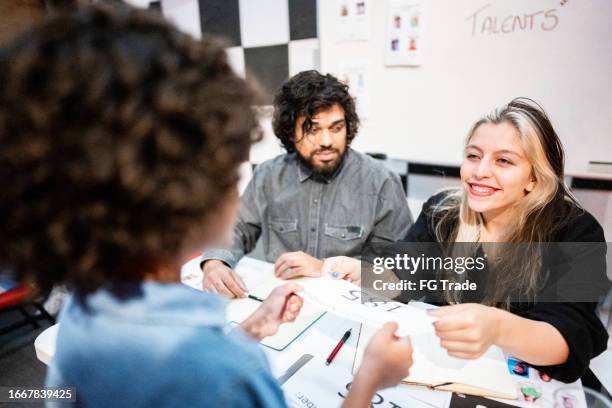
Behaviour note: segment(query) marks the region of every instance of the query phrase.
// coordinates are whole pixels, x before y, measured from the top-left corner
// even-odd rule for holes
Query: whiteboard
[[[612,161],[612,0],[422,0],[422,65],[417,67],[384,67],[384,53],[388,0],[369,0],[370,36],[366,41],[338,42],[337,16],[338,0],[318,0],[322,71],[337,73],[348,62],[365,64],[368,110],[359,135],[353,143],[358,150],[388,153],[390,157],[428,163],[455,165],[460,163],[464,138],[472,123],[493,108],[519,96],[530,97],[544,106],[564,144],[567,155],[566,172],[583,173],[587,171],[589,161]]]

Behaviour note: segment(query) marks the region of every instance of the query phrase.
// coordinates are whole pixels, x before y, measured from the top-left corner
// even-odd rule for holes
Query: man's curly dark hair
[[[176,264],[180,252],[201,242],[228,198],[235,194],[240,162],[247,161],[251,144],[261,136],[252,107],[258,102],[254,90],[232,71],[223,48],[208,41],[197,41],[183,34],[152,12],[127,8],[112,10],[99,5],[74,14],[56,15],[26,32],[0,54],[0,178],[3,182],[0,205],[3,220],[0,235],[0,266],[12,268],[20,278],[32,278],[45,293],[56,283],[65,282],[82,295],[114,283],[141,280],[155,266]]]
[[[342,83],[335,77],[329,74],[324,75],[314,70],[299,72],[287,81],[276,94],[274,100],[273,131],[280,140],[285,149],[290,153],[295,151],[295,128],[297,119],[302,116],[306,118],[302,127],[305,135],[312,127],[312,117],[322,109],[326,109],[337,103],[344,109],[347,134],[347,146],[351,143],[358,131],[359,123],[354,101],[348,91],[348,86]]]

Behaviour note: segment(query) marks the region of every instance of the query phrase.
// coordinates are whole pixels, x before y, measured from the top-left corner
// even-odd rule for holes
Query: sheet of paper
[[[403,336],[409,335],[415,336],[433,333],[434,329],[432,323],[437,319],[428,315],[425,310],[405,304],[374,296],[362,291],[361,288],[347,281],[326,276],[320,278],[305,280],[301,283],[305,289],[299,295],[323,309],[342,317],[369,325],[375,328],[379,328],[385,323],[391,321],[397,322],[399,327],[396,335]]]
[[[370,68],[370,64],[368,60],[351,58],[342,62],[336,74],[341,81],[348,85],[351,96],[355,99],[357,112],[362,121],[369,117],[370,109],[370,92],[369,90],[371,81]]]
[[[384,47],[385,51],[385,65],[390,66],[421,66],[422,54],[423,30],[423,3],[419,0],[389,0],[388,6],[387,23],[387,30]]]
[[[371,5],[368,0],[336,0],[336,19],[335,23],[336,39],[338,43],[349,41],[369,40],[370,35],[370,9]]]
[[[412,337],[413,355],[413,364],[410,370],[410,374],[406,381],[428,385],[439,384],[448,382],[472,385],[489,390],[495,390],[511,398],[515,393],[515,382],[507,372],[505,365],[505,359],[501,349],[492,346],[479,360],[467,360],[450,357],[445,350],[440,346],[438,338],[433,334]],[[373,328],[363,325],[359,334],[359,340],[354,362],[353,373],[355,373],[361,364],[364,352],[368,342],[375,332]]]
[[[486,400],[495,400],[514,406],[519,406],[524,408],[551,407],[564,402],[571,405],[575,408],[586,408],[586,402],[580,380],[570,384],[566,384],[551,378],[532,367],[518,360],[503,354],[499,348],[493,346],[482,358],[504,361],[510,374],[509,379],[517,390],[518,400],[512,400],[495,398]],[[427,355],[434,346],[434,340],[428,340],[427,336],[422,336],[412,340],[413,348],[413,365],[410,370],[410,379],[415,380],[426,378],[433,371],[438,371],[438,376],[446,364],[446,373],[441,374],[458,379],[456,370],[452,370],[448,363],[442,363],[446,359],[453,365],[452,361],[456,360],[460,364],[459,371],[465,371],[467,375],[474,377],[479,374],[474,370],[477,360],[464,360],[449,358],[444,351],[445,359],[442,353],[432,360]],[[361,363],[363,353],[369,339],[374,333],[373,329],[363,326],[360,331],[354,365],[352,372],[356,372]],[[491,387],[496,385],[484,383],[480,385]],[[464,400],[455,400],[460,402]],[[490,375],[486,377],[494,377]],[[451,408],[455,406],[451,404]]]
[[[326,366],[322,358],[314,358],[298,371],[283,385],[283,389],[287,403],[290,408],[335,407],[339,407],[348,393],[353,378],[349,370],[334,364]],[[427,408],[442,408],[445,403],[438,398],[427,399],[430,395],[419,392],[411,393],[411,389],[400,387],[379,390],[373,397],[372,406],[404,408],[402,407]]]
[[[434,333],[431,334],[412,337],[411,340],[413,351],[412,358],[413,364],[410,370],[410,378],[411,382],[427,384],[431,384],[435,382],[434,377],[435,361],[431,361],[430,352],[430,344],[436,340]],[[359,332],[359,338],[352,371],[355,374],[361,365],[365,349],[370,340],[376,331],[372,327],[363,325]]]
[[[271,276],[273,276],[274,264],[248,257],[243,257],[236,266],[236,271],[238,275],[242,277],[248,289],[256,286]],[[198,290],[202,290],[202,285],[203,273],[200,267],[200,262],[201,258],[199,256],[192,259],[183,265],[181,269],[181,282]]]

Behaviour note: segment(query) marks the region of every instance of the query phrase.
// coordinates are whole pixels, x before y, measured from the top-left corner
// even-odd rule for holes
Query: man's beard
[[[343,161],[347,153],[348,149],[345,149],[341,155],[339,150],[335,148],[330,148],[326,149],[320,149],[313,151],[307,159],[300,153],[296,150],[299,160],[305,165],[313,172],[313,176],[318,177],[328,177],[334,174],[335,171],[339,168]],[[322,166],[316,166],[314,163],[315,159],[314,158],[315,155],[322,152],[335,152],[337,155],[337,159],[331,162],[324,163]]]

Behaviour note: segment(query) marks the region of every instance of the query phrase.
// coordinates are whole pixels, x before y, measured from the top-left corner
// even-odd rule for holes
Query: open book
[[[290,282],[273,277],[274,264],[262,261],[249,257],[243,257],[236,266],[235,270],[244,280],[252,295],[264,300],[275,287]],[[295,322],[280,325],[278,334],[262,339],[261,344],[276,350],[282,350],[324,314],[323,310],[310,302],[306,300]],[[255,300],[245,298],[230,301],[226,310],[226,318],[227,322],[241,323],[262,304]],[[200,268],[200,257],[196,257],[184,265],[181,270],[181,282],[198,290],[202,290],[202,284],[203,274]],[[309,278],[291,279],[292,282],[301,283]]]
[[[503,351],[494,345],[480,358],[476,360],[466,360],[450,357],[440,344],[432,329],[432,333],[410,336],[413,348],[413,365],[410,369],[409,376],[401,382],[412,384],[423,385],[438,390],[449,391],[466,394],[509,399],[518,399],[516,382],[509,373]],[[362,323],[358,339],[357,350],[353,366],[353,373],[356,373],[361,363],[365,349],[376,329]]]
[[[275,335],[264,338],[260,343],[264,345],[279,351],[285,348],[302,333],[321,317],[326,312],[306,300],[298,316],[294,322],[282,324]],[[261,304],[261,302],[248,298],[243,298],[230,301],[226,310],[226,319],[230,322],[240,323],[253,313]],[[272,290],[278,286],[289,283],[287,280],[282,280],[272,276],[250,289],[249,293],[259,298],[264,299],[269,295]],[[292,282],[300,283],[302,279],[293,279]]]

